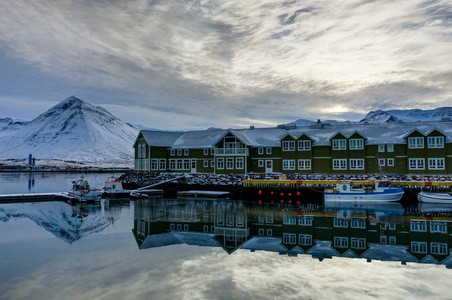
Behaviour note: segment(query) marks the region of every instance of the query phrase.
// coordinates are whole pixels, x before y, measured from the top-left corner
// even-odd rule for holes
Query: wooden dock
[[[0,195],[0,203],[11,203],[28,202],[32,202],[55,201],[65,201],[72,198],[66,193],[61,192],[59,193],[40,193],[18,194],[4,194]]]
[[[194,190],[190,190],[192,191],[179,191],[177,192],[177,196],[187,196],[194,197],[213,198],[222,198],[226,197],[230,194],[229,192],[221,191],[204,191],[200,190],[196,191]]]

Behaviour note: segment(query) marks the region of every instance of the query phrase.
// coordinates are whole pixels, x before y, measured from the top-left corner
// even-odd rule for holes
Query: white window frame
[[[432,136],[434,137],[429,137],[427,138],[428,142],[428,148],[444,148],[444,137],[440,136]]]
[[[311,149],[311,140],[299,140],[298,143],[298,151],[310,151]]]
[[[352,237],[351,240],[351,248],[354,249],[366,249],[366,238],[360,238]]]
[[[431,221],[430,224],[430,232],[433,233],[447,233],[447,224],[446,222],[438,221]]]
[[[364,139],[350,139],[349,142],[349,149],[352,150],[360,150],[364,149]]]
[[[346,220],[338,218],[334,218],[334,221],[333,226],[337,228],[347,228],[349,227],[349,223],[348,220]]]
[[[445,170],[445,158],[428,158],[428,169],[431,170]]]
[[[347,159],[333,159],[333,170],[347,170]]]
[[[283,233],[283,243],[286,244],[291,244],[295,245],[296,243],[296,234],[294,233]]]
[[[448,253],[448,244],[446,243],[432,242],[430,245],[430,252],[431,254],[442,255],[447,255]]]
[[[266,154],[272,154],[272,148],[271,147],[267,147],[266,150]]]
[[[409,137],[408,140],[408,148],[411,149],[423,149],[424,147],[424,137]]]
[[[283,170],[295,170],[295,159],[291,159],[287,160],[282,160],[283,166]]]
[[[425,159],[423,158],[409,158],[409,170],[425,170]]]
[[[306,234],[299,234],[299,245],[305,246],[309,246],[312,245],[312,235]]]
[[[283,220],[283,224],[286,225],[296,225],[297,221],[297,218],[294,216],[284,216]]]
[[[383,158],[379,158],[378,161],[379,166],[385,166],[385,159]]]
[[[267,233],[266,231],[267,235],[268,236],[273,236],[272,231],[272,229],[267,229]]]
[[[348,248],[348,237],[334,237],[334,247],[339,248]]]
[[[189,170],[190,168],[190,160],[184,159],[183,162],[183,170]]]
[[[414,232],[426,232],[427,230],[427,221],[423,220],[411,220],[410,225],[410,230]]]
[[[347,150],[347,146],[346,139],[333,139],[332,142],[332,149],[335,150]]]
[[[215,160],[211,160],[211,164],[210,164],[213,169],[215,166]]]
[[[264,160],[258,160],[258,167],[264,167]]]
[[[243,169],[244,167],[244,159],[241,157],[237,157],[236,160],[236,169]]]
[[[182,149],[177,149],[177,156],[182,156]]]
[[[208,168],[209,166],[209,160],[204,160],[203,162],[203,166],[204,168]]]
[[[170,155],[173,156],[175,156],[175,149],[171,149],[170,151]]]
[[[259,155],[263,155],[264,153],[264,148],[260,147],[259,149],[258,147],[258,153]]]
[[[265,231],[264,228],[259,228],[258,231],[258,235],[260,236],[264,236],[265,235]]]
[[[174,159],[170,159],[169,164],[169,169],[172,170],[176,170],[176,160]]]
[[[207,149],[203,149],[203,155],[207,156],[209,153],[209,149],[205,148]]]
[[[189,156],[189,149],[184,149],[184,156]]]
[[[159,169],[158,168],[159,163],[158,159],[151,159],[151,170],[155,171]]]
[[[298,225],[303,226],[312,226],[313,220],[314,218],[311,216],[303,216],[298,218]]]
[[[234,169],[234,158],[230,157],[227,157],[226,160],[226,169],[230,170]]]
[[[349,162],[349,169],[352,170],[364,170],[364,159],[350,159]]]
[[[385,152],[385,145],[378,145],[378,152],[381,153]]]
[[[293,141],[282,141],[282,151],[295,151],[295,141],[291,140]]]
[[[189,231],[189,224],[184,224],[183,229],[184,227],[184,231]]]
[[[396,243],[396,236],[389,236],[389,244],[395,245]]]
[[[427,243],[425,242],[418,242],[414,241],[412,242],[411,243],[411,252],[413,253],[426,254],[427,252]]]
[[[166,170],[166,159],[160,159],[159,162],[159,170]]]
[[[387,244],[388,240],[386,235],[381,235],[380,238],[380,244]]]
[[[311,170],[311,159],[298,159],[298,170]]]
[[[350,222],[350,227],[353,228],[365,229],[366,227],[366,219],[364,218],[352,218]]]
[[[387,161],[387,166],[394,166],[394,158],[388,158]]]
[[[394,152],[394,145],[392,144],[388,144],[387,147],[387,152]]]
[[[204,225],[203,228],[203,232],[208,233],[209,231],[209,226],[208,225]]]
[[[211,148],[211,155],[214,155],[215,153],[215,149],[213,148]]]
[[[217,158],[217,169],[222,170],[224,169],[224,158]]]

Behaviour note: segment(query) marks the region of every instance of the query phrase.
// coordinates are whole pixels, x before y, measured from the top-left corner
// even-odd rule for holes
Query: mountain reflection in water
[[[435,264],[444,264],[448,269],[452,267],[451,245],[452,219],[452,206],[444,206],[432,204],[404,207],[398,203],[348,203],[326,202],[322,204],[309,203],[296,206],[279,205],[225,200],[214,200],[153,199],[137,201],[134,208],[134,224],[133,233],[139,249],[146,249],[181,244],[215,247],[220,247],[230,255],[239,249],[246,249],[252,252],[259,250],[275,252],[281,255],[296,256],[302,254],[309,255],[321,261],[326,258],[338,257],[361,258],[371,260],[393,261]]]

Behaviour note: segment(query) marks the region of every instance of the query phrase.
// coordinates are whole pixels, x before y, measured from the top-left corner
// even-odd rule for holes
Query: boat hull
[[[355,193],[351,192],[347,193],[337,192],[325,192],[324,197],[325,201],[354,201],[385,202],[393,202],[400,201],[404,193],[403,189],[394,189],[392,190],[388,190],[384,192],[360,193]]]
[[[452,204],[452,198],[449,194],[435,193],[430,193],[420,192],[417,197],[420,202],[429,203],[448,204]]]

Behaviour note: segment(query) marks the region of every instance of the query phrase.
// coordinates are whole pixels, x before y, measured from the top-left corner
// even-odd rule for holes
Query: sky
[[[229,0],[225,1],[133,0],[126,1],[102,0],[16,0],[0,2],[0,116],[30,120],[72,95],[93,104],[102,106],[124,121],[154,128],[173,130],[204,129],[210,127],[235,128],[254,126],[264,127],[304,119],[360,120],[370,111],[380,109],[429,109],[452,105],[452,1],[390,0],[375,1],[283,0]]]

